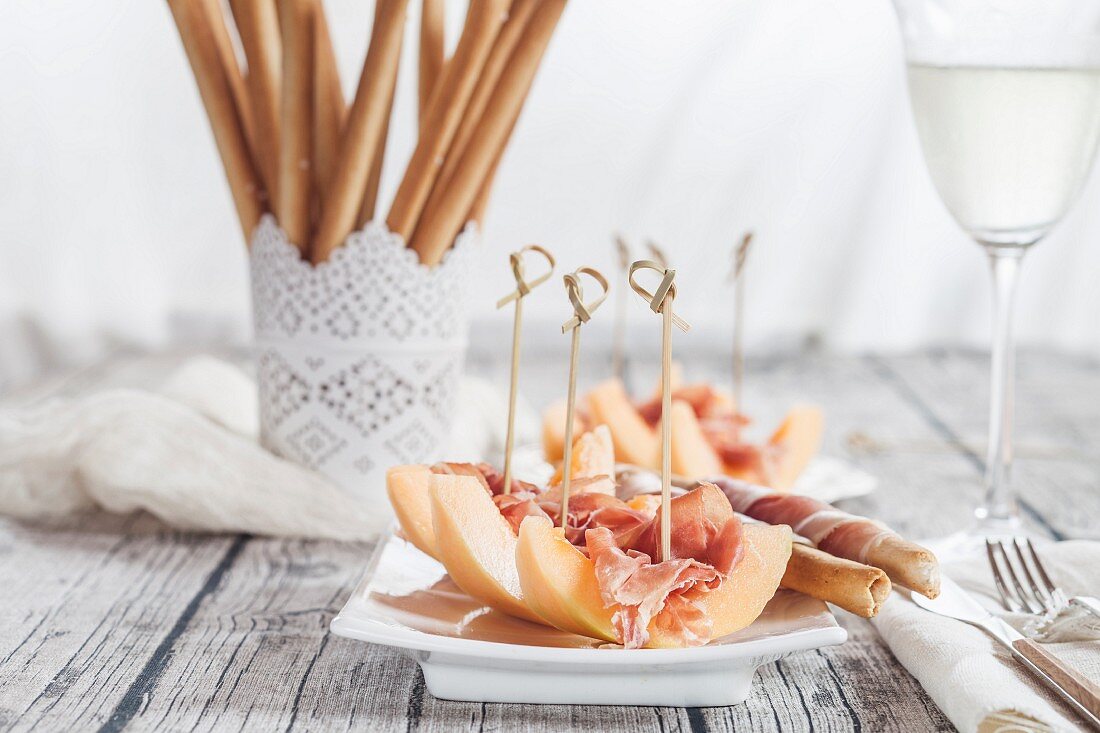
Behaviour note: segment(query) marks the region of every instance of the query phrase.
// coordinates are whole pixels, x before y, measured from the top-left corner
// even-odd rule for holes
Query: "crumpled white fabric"
[[[114,388],[74,399],[55,399],[27,408],[0,410],[0,513],[27,520],[99,508],[122,514],[144,509],[174,527],[191,530],[353,540],[369,538],[389,526],[391,514],[388,507],[369,506],[343,492],[320,475],[265,451],[258,443],[256,384],[242,371],[217,359],[202,357],[188,361],[172,373],[158,392]],[[479,460],[502,444],[507,402],[496,387],[482,380],[466,379],[460,389],[456,424],[449,459]],[[538,420],[529,407],[522,405],[516,422],[520,442],[537,442]]]
[[[1068,707],[1014,659],[1009,651],[978,628],[922,610],[901,593],[893,593],[872,622],[900,662],[909,670],[960,731],[1076,731],[1080,724]],[[1038,545],[1038,552],[1053,580],[1070,596],[1095,593],[1100,586],[1100,542],[1068,541]],[[964,563],[946,564],[943,571],[992,610],[1022,632],[1034,616],[1005,613],[999,603],[985,556]],[[1047,644],[1050,651],[1066,660],[1092,679],[1100,681],[1100,641],[1079,641]]]

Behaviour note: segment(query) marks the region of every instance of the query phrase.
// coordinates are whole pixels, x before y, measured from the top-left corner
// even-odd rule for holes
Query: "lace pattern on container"
[[[314,267],[303,261],[271,217],[265,217],[254,234],[251,252],[252,285],[262,442],[271,451],[325,474],[382,512],[389,512],[384,495],[384,471],[391,465],[424,462],[440,452],[448,436],[464,355],[467,329],[466,292],[477,253],[478,232],[469,226],[441,264],[433,268],[424,267],[398,236],[376,222],[356,233],[327,262]]]
[[[252,292],[256,335],[269,338],[300,338],[319,337],[347,343],[358,340],[403,342],[422,339],[453,339],[466,329],[465,292],[476,254],[477,228],[471,224],[462,232],[440,265],[430,268],[419,263],[416,253],[381,223],[372,222],[350,236],[345,246],[336,250],[327,262],[314,266],[304,261],[271,216],[265,216],[254,233],[251,252]]]

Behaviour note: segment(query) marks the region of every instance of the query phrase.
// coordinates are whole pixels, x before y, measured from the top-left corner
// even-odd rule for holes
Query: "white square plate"
[[[421,666],[428,690],[437,698],[481,702],[671,706],[719,706],[742,702],[748,695],[756,668],[795,652],[845,642],[847,635],[822,601],[781,588],[752,626],[697,648],[626,650],[594,640],[516,619],[490,609],[462,592],[450,579],[442,565],[392,534],[374,553],[366,575],[330,627],[337,635],[406,650]]]

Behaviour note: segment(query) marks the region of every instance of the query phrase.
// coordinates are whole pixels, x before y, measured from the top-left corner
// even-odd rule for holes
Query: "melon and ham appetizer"
[[[469,595],[506,614],[545,624],[526,607],[518,582],[514,560],[516,539],[520,524],[526,516],[537,516],[561,524],[561,487],[554,483],[547,488],[513,479],[510,493],[504,491],[504,476],[489,464],[451,463],[442,462],[432,465],[397,466],[387,471],[387,491],[400,526],[400,534],[419,549],[442,563],[456,584]],[[574,446],[569,515],[570,539],[582,545],[587,528],[604,528],[625,545],[636,541],[651,516],[631,509],[615,496],[613,444],[606,429],[600,427],[579,437]]]
[[[717,488],[704,486],[674,500],[672,558],[659,562],[636,548],[622,548],[608,528],[587,529],[585,552],[573,545],[547,519],[532,517],[522,522],[516,556],[520,581],[528,606],[556,628],[618,644],[626,648],[699,646],[752,624],[775,593],[791,553],[791,533],[788,527],[742,526],[725,501],[724,513],[716,498],[724,500]],[[648,528],[659,537],[659,520],[655,516]],[[714,513],[725,517],[724,521],[715,521]]]
[[[683,384],[679,378],[673,380],[671,418],[673,422],[672,471],[690,479],[722,474],[783,490],[788,490],[820,449],[823,431],[823,416],[820,408],[810,405],[796,405],[763,445],[754,444],[744,439],[743,428],[750,422],[735,409],[731,397],[707,384]],[[596,386],[580,403],[574,419],[574,435],[598,423],[607,426],[619,461],[655,470],[659,463],[659,427],[662,409],[660,393],[639,404],[632,402],[620,380],[610,379]],[[556,402],[545,411],[543,422],[543,443],[547,460],[554,462],[562,458],[566,418],[564,405]]]

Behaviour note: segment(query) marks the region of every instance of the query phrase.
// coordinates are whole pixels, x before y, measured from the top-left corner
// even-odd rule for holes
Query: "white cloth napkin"
[[[364,540],[389,526],[389,508],[368,506],[344,493],[320,475],[271,454],[259,446],[256,386],[239,368],[208,357],[192,359],[173,372],[158,392],[114,388],[75,399],[49,401],[30,408],[0,411],[0,513],[28,520],[97,508],[122,514],[143,509],[173,526],[188,530],[245,532],[270,535]],[[459,460],[478,460],[502,443],[508,398],[485,380],[465,379],[459,392],[454,438],[447,456]],[[538,441],[539,420],[529,406],[521,405],[517,419],[517,436],[520,443]]]
[[[978,628],[922,610],[901,593],[894,593],[872,621],[899,661],[909,670],[960,731],[1077,731],[1077,718],[1060,699],[1013,659],[1009,651]],[[1095,595],[1100,589],[1100,542],[1069,541],[1039,545],[1038,552],[1053,580],[1069,595]],[[1022,632],[1034,616],[1005,613],[1000,606],[985,556],[969,562],[945,565],[943,571],[977,599]],[[1076,641],[1046,644],[1049,650],[1091,678],[1100,681],[1100,641]]]

